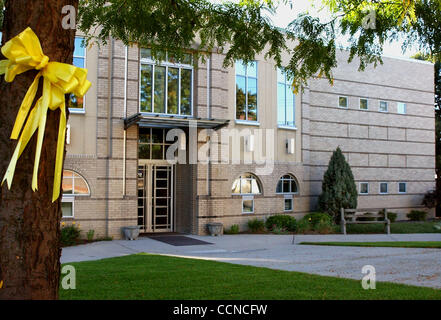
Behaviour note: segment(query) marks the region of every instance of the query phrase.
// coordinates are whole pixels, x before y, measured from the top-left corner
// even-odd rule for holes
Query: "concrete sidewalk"
[[[376,269],[377,281],[385,281],[437,288],[441,288],[441,249],[383,248],[314,246],[297,245],[301,242],[348,241],[441,241],[441,234],[396,234],[388,235],[384,234],[366,235],[296,235],[294,246],[292,243],[293,237],[289,235],[225,235],[221,237],[195,236],[190,237],[212,243],[211,245],[183,246],[174,246],[148,238],[140,238],[135,241],[118,240],[98,242],[90,244],[64,248],[62,252],[62,263],[100,259],[144,252],[227,262],[232,263],[265,267],[284,270],[302,272],[361,280],[363,276],[361,270],[364,265],[373,265]]]

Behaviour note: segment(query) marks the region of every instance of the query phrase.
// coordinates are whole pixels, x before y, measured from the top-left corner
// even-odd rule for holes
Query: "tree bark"
[[[0,188],[0,282],[3,281],[3,286],[0,290],[0,299],[57,299],[60,276],[60,240],[61,198],[52,204],[52,192],[60,111],[48,111],[47,121],[38,175],[38,191],[33,192],[31,188],[35,152],[36,134],[32,138],[18,162],[11,190],[7,189],[6,183]],[[3,28],[3,43],[22,32],[26,27],[31,27],[40,40],[44,54],[52,61],[72,63],[75,30],[65,30],[62,26],[62,7],[66,5],[78,6],[78,0],[7,0]],[[2,179],[16,146],[16,140],[9,140],[17,112],[27,90],[36,75],[37,71],[29,71],[20,75],[11,83],[6,83],[3,76],[0,76],[0,177]],[[36,98],[41,96],[41,83]]]

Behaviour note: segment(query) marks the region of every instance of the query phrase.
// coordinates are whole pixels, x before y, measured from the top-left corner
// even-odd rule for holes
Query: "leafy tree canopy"
[[[441,55],[441,0],[322,0],[323,6],[331,11],[328,21],[323,21],[306,13],[300,15],[284,30],[277,28],[271,20],[278,4],[291,2],[295,7],[295,0],[243,0],[216,2],[204,0],[80,0],[79,11],[79,29],[89,35],[87,42],[93,39],[105,44],[110,36],[121,40],[127,45],[133,43],[152,48],[154,57],[160,57],[161,53],[167,51],[177,58],[182,58],[183,50],[194,46],[196,40],[198,51],[205,52],[214,50],[226,53],[225,66],[231,65],[237,58],[247,62],[254,59],[255,55],[265,51],[267,58],[273,58],[279,67],[286,67],[288,74],[294,78],[293,87],[298,88],[313,76],[324,76],[332,83],[332,69],[337,66],[336,54],[339,49],[338,40],[342,35],[350,40],[346,49],[350,51],[349,62],[357,56],[360,62],[359,69],[364,70],[367,65],[382,63],[381,56],[385,43],[399,39],[404,39],[403,49],[416,44],[424,54]],[[287,66],[281,66],[281,53],[286,50],[291,58]],[[369,27],[365,25],[367,15],[373,12],[375,17],[375,27]],[[287,41],[296,40],[294,48],[287,49]],[[1,7],[6,0],[0,0]]]
[[[219,50],[226,53],[225,65],[231,65],[235,59],[241,59],[247,62],[254,59],[255,55],[263,51],[268,44],[267,57],[274,58],[277,63],[281,64],[281,53],[286,47],[283,32],[272,24],[268,16],[274,13],[275,2],[271,0],[260,1],[252,0],[233,2],[216,3],[206,0],[110,0],[80,0],[79,16],[81,29],[90,35],[88,40],[92,39],[92,31],[97,30],[97,39],[105,43],[109,36],[122,40],[126,45],[135,42],[142,46],[151,47],[155,57],[160,57],[161,53],[167,51],[178,58],[182,57],[182,49],[190,48],[196,43],[198,50],[203,51]]]

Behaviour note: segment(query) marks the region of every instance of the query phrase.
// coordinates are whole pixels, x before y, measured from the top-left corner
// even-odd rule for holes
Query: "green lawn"
[[[313,275],[302,273],[275,270],[271,269],[209,261],[144,254],[140,254],[94,261],[74,263],[77,278],[75,290],[64,290],[60,287],[60,299],[171,299],[175,300],[186,299],[366,299],[441,299],[441,290],[388,283],[377,283],[377,290],[364,290],[361,286],[361,281]],[[360,271],[360,280],[362,275]]]
[[[300,245],[312,245],[335,246],[347,246],[368,247],[393,247],[416,248],[441,248],[441,241],[397,241],[389,242],[384,242],[301,242]]]
[[[437,230],[434,226],[437,222],[396,222],[391,224],[391,233],[395,233],[399,234],[406,233],[441,233],[441,230]],[[384,225],[380,224],[347,224],[347,233],[352,234],[380,233],[384,233]],[[340,232],[340,226],[336,226],[336,232]]]

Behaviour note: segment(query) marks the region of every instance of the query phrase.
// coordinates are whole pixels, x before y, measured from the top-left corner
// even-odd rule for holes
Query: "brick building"
[[[83,49],[78,38],[74,58],[75,65],[87,67],[93,85],[83,100],[72,98],[70,105],[69,132],[63,184],[63,220],[80,222],[82,231],[94,230],[97,236],[121,237],[121,226],[140,225],[142,232],[160,232],[171,231],[204,235],[207,222],[220,221],[227,227],[237,223],[244,229],[248,220],[255,217],[263,219],[269,215],[283,213],[298,217],[315,210],[324,172],[333,150],[340,146],[353,171],[359,193],[358,208],[386,208],[399,213],[398,219],[404,219],[409,210],[420,208],[423,195],[435,187],[434,77],[432,64],[420,61],[384,57],[384,65],[358,73],[356,62],[348,64],[345,51],[340,54],[338,68],[334,70],[335,82],[331,87],[326,79],[311,79],[308,87],[294,96],[288,78],[262,55],[246,67],[240,62],[229,68],[222,68],[223,56],[215,53],[209,55],[206,61],[195,61],[190,54],[178,63],[167,57],[160,63],[152,61],[149,50],[124,46],[120,41],[112,40],[105,46]],[[173,165],[166,160],[169,149],[182,160]]]

